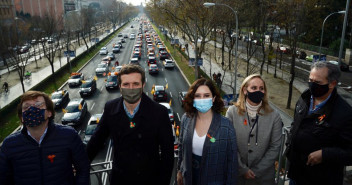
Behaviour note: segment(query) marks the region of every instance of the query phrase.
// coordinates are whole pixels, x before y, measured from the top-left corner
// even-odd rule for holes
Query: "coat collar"
[[[338,95],[337,90],[335,87],[334,89],[331,93],[331,95],[329,99],[326,103],[321,109],[316,112],[312,113],[309,117],[314,116],[312,117],[316,117],[316,115],[326,115],[323,117],[328,117],[329,115],[332,111],[334,104],[335,101]],[[310,100],[311,96],[311,92],[308,90],[306,90],[301,96],[306,105],[307,109],[308,112],[309,110]]]
[[[215,137],[215,135],[221,124],[221,115],[217,113],[214,112],[210,126],[208,131],[207,134],[203,148],[202,157],[203,159],[203,155],[205,158],[207,154],[210,147],[211,142],[210,139],[212,138],[216,139],[215,140],[216,143],[218,138]],[[189,122],[187,131],[190,131],[188,137],[190,137],[189,141],[192,142],[186,146],[190,147],[189,150],[192,151],[192,144],[194,131],[195,127],[196,119],[196,115],[192,117],[191,118]]]
[[[53,131],[54,133],[55,128],[55,124],[53,120],[49,120],[48,124],[48,128],[45,136],[43,140],[43,142],[45,138],[49,137],[49,136]],[[32,137],[28,135],[27,130],[28,130],[26,126],[23,125],[21,131],[21,135],[22,133],[25,137],[29,138],[34,141]]]

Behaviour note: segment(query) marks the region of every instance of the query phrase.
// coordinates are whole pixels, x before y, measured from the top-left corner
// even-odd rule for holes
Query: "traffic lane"
[[[153,100],[153,94],[152,96],[151,92],[153,85],[159,85],[166,86],[167,83],[168,85],[168,89],[166,89],[166,92],[168,97],[167,101],[163,101],[169,104],[171,100],[171,106],[174,112],[175,121],[179,126],[180,118],[184,113],[184,111],[180,102],[178,98],[178,92],[183,91],[187,91],[188,89],[188,85],[186,81],[184,79],[179,70],[175,66],[175,69],[169,70],[170,69],[165,69],[160,62],[156,62],[159,68],[159,73],[154,75],[149,74],[148,68],[147,64],[143,63],[142,66],[145,70],[146,74],[146,81],[145,92],[147,92],[149,97]]]

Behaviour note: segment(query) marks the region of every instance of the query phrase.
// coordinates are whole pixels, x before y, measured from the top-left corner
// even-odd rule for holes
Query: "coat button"
[[[253,137],[254,135],[255,134],[250,134],[250,137]]]
[[[142,137],[142,135],[140,134],[138,134],[138,138],[141,139]]]
[[[252,153],[253,151],[252,150],[248,150],[248,153]]]

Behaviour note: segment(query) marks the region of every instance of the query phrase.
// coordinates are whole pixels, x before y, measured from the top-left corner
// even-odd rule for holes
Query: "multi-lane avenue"
[[[177,125],[179,124],[180,118],[184,112],[178,97],[179,92],[183,91],[187,91],[189,87],[176,65],[173,69],[165,69],[157,54],[156,56],[159,73],[151,75],[148,72],[149,67],[146,61],[148,60],[145,36],[145,29],[148,29],[150,34],[154,31],[147,25],[143,24],[142,54],[138,64],[145,69],[146,75],[146,82],[144,91],[151,99],[153,95],[151,93],[153,85],[169,86],[166,90],[168,98],[165,102],[170,103],[171,99],[171,106],[174,112],[174,119]],[[87,104],[88,112],[84,118],[84,122],[75,128],[80,134],[82,138],[84,137],[86,126],[87,128],[87,123],[91,115],[102,113],[105,103],[110,100],[117,98],[121,96],[119,90],[113,90],[107,91],[105,87],[106,81],[105,82],[106,76],[98,76],[96,81],[97,89],[93,95],[88,97],[84,97]],[[130,63],[131,56],[137,39],[125,38],[126,42],[121,44],[124,45],[119,52],[115,54],[116,59],[112,61],[109,70],[113,72],[113,67],[116,60],[118,60],[120,65],[122,65]],[[101,55],[98,53],[79,72],[84,74],[85,78],[93,77],[96,75],[95,70],[98,64],[100,64],[102,60],[107,55]],[[104,150],[100,152],[93,162],[94,163],[108,161],[112,160],[112,150],[110,146],[110,142],[108,142]],[[129,36],[133,33],[138,34],[141,22],[137,21],[133,21],[128,25],[120,32]],[[79,91],[80,87],[70,87],[66,85],[62,88],[69,91],[70,100],[71,99],[81,98]],[[98,184],[98,180],[107,181],[108,177],[105,175],[91,175],[92,184]],[[113,44],[118,42],[122,37],[115,36],[106,46],[109,52],[112,52]],[[61,109],[56,111],[55,122],[60,123],[64,114]],[[156,54],[158,49],[154,45]],[[98,169],[101,167],[96,167],[94,168]]]

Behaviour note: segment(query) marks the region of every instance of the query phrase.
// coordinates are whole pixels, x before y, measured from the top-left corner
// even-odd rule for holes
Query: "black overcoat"
[[[113,158],[113,163],[112,174],[110,184],[119,184],[123,185],[127,184],[131,185],[138,184],[169,185],[174,161],[172,128],[169,118],[167,109],[163,106],[155,102],[143,93],[139,108],[132,121],[136,125],[132,129],[130,126],[130,121],[123,107],[123,98],[121,97],[107,102],[101,119],[98,124],[97,129],[88,144],[87,150],[91,162],[104,144],[108,136],[112,137],[114,151]]]

